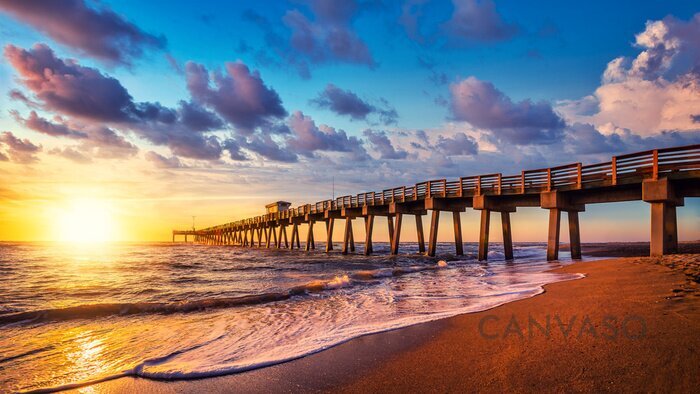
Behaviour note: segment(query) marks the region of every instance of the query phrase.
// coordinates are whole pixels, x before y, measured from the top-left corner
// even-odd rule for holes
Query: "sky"
[[[282,199],[299,205],[338,196],[413,184],[420,181],[489,173],[518,174],[522,170],[577,162],[596,163],[622,153],[700,143],[700,7],[688,1],[588,1],[574,6],[557,1],[419,0],[392,1],[306,0],[263,2],[106,1],[60,0],[45,2],[0,0],[0,241],[64,240],[67,232],[104,233],[116,241],[166,241],[175,227],[205,227],[261,214],[266,203]],[[642,202],[588,206],[581,217],[582,242],[649,239],[649,206]],[[528,207],[513,214],[514,241],[545,241],[547,211]],[[689,199],[678,211],[680,240],[700,240],[700,203]],[[466,212],[463,219],[465,241],[477,240],[478,212]],[[450,220],[443,218],[439,239],[451,240]],[[403,236],[409,241],[415,238],[409,222]],[[377,226],[377,236],[387,238],[383,226]]]

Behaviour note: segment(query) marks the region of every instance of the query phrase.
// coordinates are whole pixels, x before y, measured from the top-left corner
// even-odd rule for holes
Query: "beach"
[[[182,381],[156,381],[129,377],[112,380],[80,389],[89,392],[278,392],[311,391],[368,392],[446,392],[450,391],[515,392],[538,391],[550,392],[637,391],[692,392],[700,388],[700,353],[700,296],[696,277],[700,255],[677,255],[662,258],[619,258],[577,263],[560,268],[560,272],[586,274],[584,279],[547,284],[543,294],[502,305],[486,311],[471,313],[382,333],[364,336],[324,351],[290,362],[239,374],[207,379]],[[545,333],[549,315],[550,331]]]

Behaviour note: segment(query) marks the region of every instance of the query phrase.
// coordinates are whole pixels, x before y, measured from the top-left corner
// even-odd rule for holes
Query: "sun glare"
[[[94,243],[107,242],[115,240],[116,230],[116,224],[113,215],[113,210],[111,206],[107,201],[97,200],[75,200],[70,202],[58,212],[56,224],[56,238],[62,242],[83,243]]]

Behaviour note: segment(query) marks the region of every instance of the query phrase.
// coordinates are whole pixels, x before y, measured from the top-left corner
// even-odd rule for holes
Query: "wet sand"
[[[463,392],[468,391],[511,392],[588,392],[611,391],[699,392],[700,385],[700,289],[692,275],[700,265],[700,255],[678,255],[662,259],[638,258],[620,258],[578,263],[562,268],[562,272],[585,273],[587,278],[547,285],[543,294],[485,311],[358,338],[336,347],[292,362],[235,375],[191,381],[161,382],[135,378],[123,378],[83,388],[87,392],[107,393],[118,392],[262,392],[334,391],[345,392]],[[544,332],[549,315],[550,334]]]

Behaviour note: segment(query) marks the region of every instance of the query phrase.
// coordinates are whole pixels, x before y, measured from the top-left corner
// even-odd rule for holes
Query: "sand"
[[[361,392],[505,392],[589,392],[612,391],[700,392],[700,290],[685,268],[700,265],[700,255],[683,255],[660,260],[647,258],[620,258],[578,263],[562,268],[562,272],[585,273],[587,278],[547,285],[544,294],[507,304],[488,311],[464,315],[355,339],[337,347],[288,363],[236,375],[190,381],[162,382],[133,378],[121,378],[82,389],[91,392],[285,392],[316,391]],[[530,319],[542,326],[546,325],[548,315],[551,325],[549,336],[528,323]]]

